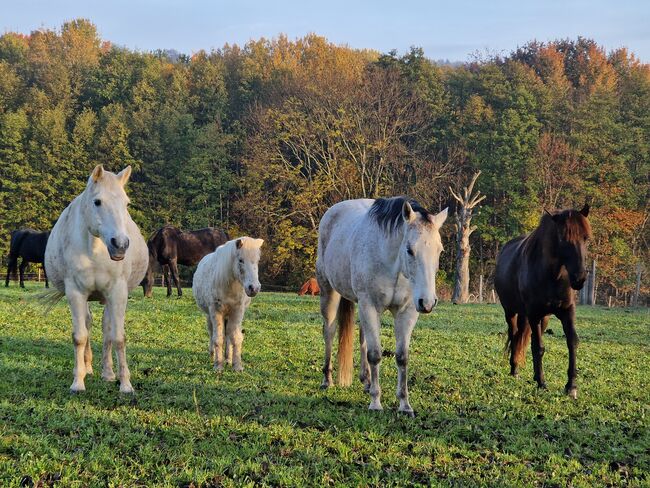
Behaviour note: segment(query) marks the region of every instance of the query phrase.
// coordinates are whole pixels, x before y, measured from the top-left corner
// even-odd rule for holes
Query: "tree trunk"
[[[471,234],[477,228],[471,226],[471,222],[473,215],[473,210],[486,196],[480,196],[480,190],[473,195],[473,187],[480,173],[480,170],[473,177],[469,185],[464,188],[463,192],[456,193],[450,188],[450,192],[457,202],[455,214],[456,222],[456,236],[457,248],[455,282],[452,302],[456,304],[468,303],[469,297],[469,284],[470,280],[469,269],[470,252],[471,250],[469,239]]]

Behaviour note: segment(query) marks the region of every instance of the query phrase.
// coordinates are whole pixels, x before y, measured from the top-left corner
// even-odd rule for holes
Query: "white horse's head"
[[[243,237],[236,240],[235,259],[233,263],[234,269],[234,274],[243,287],[246,293],[249,297],[253,297],[260,291],[261,287],[258,276],[258,265],[260,257],[261,249],[264,240],[247,237]]]
[[[413,301],[418,313],[430,313],[437,303],[436,284],[436,276],[439,266],[439,256],[443,249],[439,230],[447,217],[448,209],[446,208],[436,215],[415,211],[406,199],[402,208],[402,217],[404,221],[404,231],[400,251],[401,272],[407,277],[411,285]]]
[[[118,261],[124,259],[129,243],[126,226],[128,219],[127,205],[130,201],[125,192],[124,187],[129,179],[131,172],[131,165],[127,167],[117,174],[104,170],[102,166],[98,164],[94,169],[90,176],[82,198],[82,210],[88,230],[95,237],[101,239],[106,246],[111,260]]]

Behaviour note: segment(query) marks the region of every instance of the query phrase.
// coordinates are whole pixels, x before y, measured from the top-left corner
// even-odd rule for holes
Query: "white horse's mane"
[[[226,285],[233,279],[232,266],[232,262],[235,258],[236,252],[236,240],[231,240],[216,248],[214,252],[214,272],[215,282],[219,285]]]

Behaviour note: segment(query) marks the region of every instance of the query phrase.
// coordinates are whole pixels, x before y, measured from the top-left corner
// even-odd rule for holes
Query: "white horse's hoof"
[[[413,418],[415,417],[415,413],[413,409],[411,408],[407,409],[398,409],[398,412],[402,414],[410,417]]]
[[[119,392],[122,394],[134,394],[134,390],[131,384],[130,383],[128,384],[121,384],[120,387]]]
[[[383,409],[382,405],[378,402],[374,403],[374,402],[370,404],[369,409],[371,411],[383,411]]]
[[[80,392],[85,392],[85,384],[82,382],[78,382],[76,381],[71,385],[70,390],[71,394],[82,393]]]
[[[219,365],[214,365],[214,367],[213,368],[216,373],[221,373],[224,371],[224,367],[223,364],[217,364]]]
[[[116,379],[115,373],[111,371],[110,373],[108,372],[103,372],[102,375],[102,379],[107,382],[114,382]]]
[[[244,367],[240,364],[238,365],[233,366],[233,371],[236,372],[242,372],[244,371]]]

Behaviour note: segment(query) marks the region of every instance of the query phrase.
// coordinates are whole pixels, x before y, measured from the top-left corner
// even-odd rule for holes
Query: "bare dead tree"
[[[469,241],[470,235],[476,230],[476,226],[471,225],[474,209],[486,196],[481,196],[480,191],[473,192],[474,186],[481,172],[479,170],[472,178],[470,184],[463,189],[462,196],[458,194],[450,187],[451,194],[458,203],[456,207],[455,215],[456,241],[457,245],[456,268],[455,284],[452,298],[452,302],[458,304],[463,303],[467,303],[469,299],[469,261],[471,248]]]

